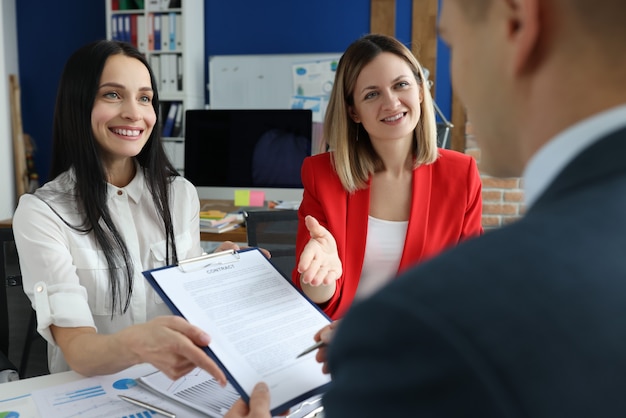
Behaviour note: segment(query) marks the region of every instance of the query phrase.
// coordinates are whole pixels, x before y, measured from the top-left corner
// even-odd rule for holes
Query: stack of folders
[[[206,212],[200,212],[200,231],[202,232],[221,233],[235,229],[241,226],[244,221],[242,214],[228,214],[223,212],[215,213],[220,211],[208,211]]]

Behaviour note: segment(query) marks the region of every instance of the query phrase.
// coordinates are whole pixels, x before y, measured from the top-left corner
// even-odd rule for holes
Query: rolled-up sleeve
[[[35,196],[25,195],[21,197],[13,219],[13,226],[16,246],[18,251],[24,290],[30,299],[37,313],[38,331],[49,343],[56,345],[49,328],[52,324],[64,327],[95,327],[94,321],[89,305],[86,288],[82,285],[72,258],[71,246],[76,244],[71,242],[70,234],[75,234],[75,239],[89,241],[87,235],[76,231],[67,226],[48,206]]]
[[[34,304],[36,308],[37,320],[38,325],[36,330],[49,342],[54,345],[54,339],[50,331],[50,325],[54,325],[62,327],[90,326],[95,327],[88,305],[86,303],[87,295],[85,289],[77,286],[62,284],[49,286],[44,282],[36,282],[32,288]],[[85,324],[77,325],[77,318],[91,318],[90,325]]]

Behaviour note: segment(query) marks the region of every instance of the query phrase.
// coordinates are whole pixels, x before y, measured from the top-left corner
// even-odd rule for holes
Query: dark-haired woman
[[[14,217],[13,224],[25,289],[37,313],[38,331],[48,342],[50,372],[72,369],[84,375],[109,374],[139,363],[149,362],[174,379],[180,376],[199,365],[225,383],[225,376],[199,347],[209,344],[209,336],[179,317],[174,317],[140,272],[201,254],[199,227],[199,201],[194,186],[179,175],[166,157],[160,139],[158,94],[153,73],[142,54],[128,44],[111,41],[96,41],[77,50],[66,63],[58,89],[54,120],[51,180],[32,194],[22,196]],[[235,244],[226,241],[219,249],[236,248]]]

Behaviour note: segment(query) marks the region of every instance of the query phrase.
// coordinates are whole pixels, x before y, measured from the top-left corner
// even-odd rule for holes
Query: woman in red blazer
[[[481,218],[482,209],[480,177],[474,159],[461,153],[437,148],[434,108],[421,66],[405,46],[393,38],[382,35],[367,35],[351,44],[339,62],[324,122],[324,137],[331,151],[306,158],[302,166],[303,198],[299,211],[300,219],[297,242],[297,265],[293,275],[294,282],[333,319],[341,318],[356,298],[366,297],[411,265],[424,260],[465,239],[482,233]]]

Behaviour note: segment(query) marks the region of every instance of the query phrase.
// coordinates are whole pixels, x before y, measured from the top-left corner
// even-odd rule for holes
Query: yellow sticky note
[[[261,207],[265,205],[264,192],[262,191],[250,191],[249,205],[252,206],[257,206]]]
[[[250,190],[235,190],[234,195],[234,202],[235,206],[249,206],[250,204]]]

